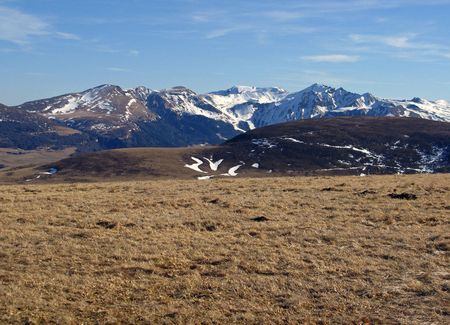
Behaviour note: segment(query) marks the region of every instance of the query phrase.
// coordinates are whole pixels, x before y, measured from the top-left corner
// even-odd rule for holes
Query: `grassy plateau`
[[[353,177],[300,177],[215,179],[211,181],[181,180],[130,181],[93,183],[0,185],[0,323],[55,324],[139,323],[160,324],[440,324],[450,323],[450,265],[449,261],[450,231],[450,174]]]

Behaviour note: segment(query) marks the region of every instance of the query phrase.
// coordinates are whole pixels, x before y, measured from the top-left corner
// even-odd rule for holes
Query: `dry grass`
[[[450,175],[403,176],[241,179],[206,181],[162,181],[80,184],[0,186],[0,323],[146,323],[231,324],[364,323],[443,324],[449,322],[449,267]],[[404,200],[388,197],[392,192],[416,194],[417,199]]]
[[[52,150],[44,149],[30,150],[14,149],[4,148],[0,148],[0,165],[4,165],[6,167],[13,168],[27,166],[31,166],[47,164],[68,157],[74,153],[76,149],[75,147],[73,147],[60,150]]]

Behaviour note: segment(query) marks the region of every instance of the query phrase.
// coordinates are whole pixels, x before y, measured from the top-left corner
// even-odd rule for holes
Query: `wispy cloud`
[[[72,33],[60,32],[56,32],[55,35],[59,38],[67,40],[74,40],[78,41],[81,40],[81,37],[77,35]]]
[[[449,4],[449,0],[430,0],[426,1],[420,0],[358,0],[336,1],[318,1],[314,0],[312,1],[303,1],[290,4],[292,8],[302,9],[306,14],[315,16],[330,13],[358,12],[375,10],[400,8],[405,7],[410,8],[414,6],[420,6],[420,7],[444,5]]]
[[[24,47],[29,47],[33,40],[38,37],[47,37],[78,41],[82,39],[79,36],[72,33],[55,31],[49,23],[43,19],[34,15],[29,14],[16,9],[3,6],[0,6],[0,40],[12,43]]]
[[[207,33],[205,37],[207,38],[205,39],[213,39],[223,37],[234,32],[241,31],[247,29],[244,27],[230,27],[228,28],[221,28],[213,30]]]
[[[330,55],[323,55],[307,56],[303,56],[302,59],[305,60],[315,62],[339,63],[345,63],[356,62],[360,60],[360,57],[356,55],[333,54],[332,54]]]
[[[126,68],[116,67],[110,67],[106,68],[107,71],[116,72],[131,72],[131,70]]]
[[[239,6],[225,6],[220,10],[204,10],[190,13],[190,20],[194,26],[198,27],[201,34],[206,28],[207,32],[203,34],[205,39],[214,39],[227,36],[239,32],[243,32],[254,36],[254,40],[261,44],[267,44],[271,38],[282,35],[290,35],[315,32],[318,28],[300,24],[296,21],[304,16],[303,11],[286,9],[284,5],[274,4],[263,4],[251,0]]]
[[[449,58],[450,49],[450,45],[442,43],[425,42],[417,40],[417,34],[408,33],[410,34],[396,35],[375,35],[353,34],[349,35],[349,39],[355,44],[366,46],[365,52],[370,53],[378,53],[402,59],[412,60],[420,62],[430,62],[437,59]]]
[[[30,42],[31,37],[50,35],[50,27],[48,23],[32,15],[24,13],[18,10],[0,6],[0,40],[11,42],[20,45],[24,45]]]
[[[423,43],[414,41],[415,34],[396,36],[374,35],[349,34],[351,40],[357,43],[364,43],[381,44],[396,48],[403,49],[437,49],[443,46],[437,44],[427,43]]]

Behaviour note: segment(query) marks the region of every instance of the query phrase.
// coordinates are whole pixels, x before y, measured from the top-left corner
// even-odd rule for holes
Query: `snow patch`
[[[306,144],[305,142],[294,138],[287,137],[283,137],[280,139],[289,141],[302,144]]]
[[[213,175],[209,175],[207,176],[201,176],[196,178],[199,180],[208,180],[214,178],[212,177],[216,177]]]
[[[210,169],[213,171],[217,171],[219,166],[224,160],[225,159],[221,159],[215,162],[213,162],[213,161],[209,159],[204,157],[205,160],[209,162]]]
[[[225,174],[221,174],[224,176],[229,176],[234,177],[238,175],[236,172],[242,165],[237,165],[235,166],[230,168],[228,172]]]
[[[277,145],[271,142],[270,141],[270,140],[266,138],[263,138],[259,139],[252,139],[252,141],[251,141],[253,145],[257,145],[257,146],[269,149],[277,147]]]
[[[185,166],[183,167],[189,168],[195,171],[202,173],[207,173],[199,168],[199,166],[203,164],[203,162],[202,160],[195,157],[192,157],[190,158],[196,162],[195,164],[188,165],[190,164],[185,164]]]

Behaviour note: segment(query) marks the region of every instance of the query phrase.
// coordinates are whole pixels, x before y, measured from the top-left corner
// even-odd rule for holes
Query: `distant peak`
[[[184,86],[177,86],[167,89],[165,89],[164,92],[172,94],[181,95],[196,95],[196,93],[190,89]]]
[[[236,85],[226,90],[226,91],[233,94],[238,94],[246,92],[252,92],[257,90],[258,89],[254,86],[250,86]]]
[[[102,84],[104,85],[97,86],[93,88],[83,91],[82,93],[99,93],[104,94],[115,91],[122,91],[122,89],[120,86],[109,84]]]
[[[222,95],[226,96],[227,95],[236,95],[254,93],[266,93],[283,94],[287,93],[287,91],[279,87],[261,87],[249,86],[235,85],[230,88],[223,90],[212,92],[212,94]]]
[[[119,86],[110,84],[104,84],[97,86],[91,89],[94,90],[98,90],[112,88],[120,88]]]
[[[305,91],[322,92],[332,89],[335,89],[331,87],[323,84],[315,83],[305,89],[303,90]]]
[[[424,100],[418,97],[414,97],[411,101],[415,103],[419,103],[419,104],[424,102]]]
[[[449,102],[443,99],[438,99],[440,100],[436,100],[435,103],[439,105],[445,106],[449,106],[450,104]]]

